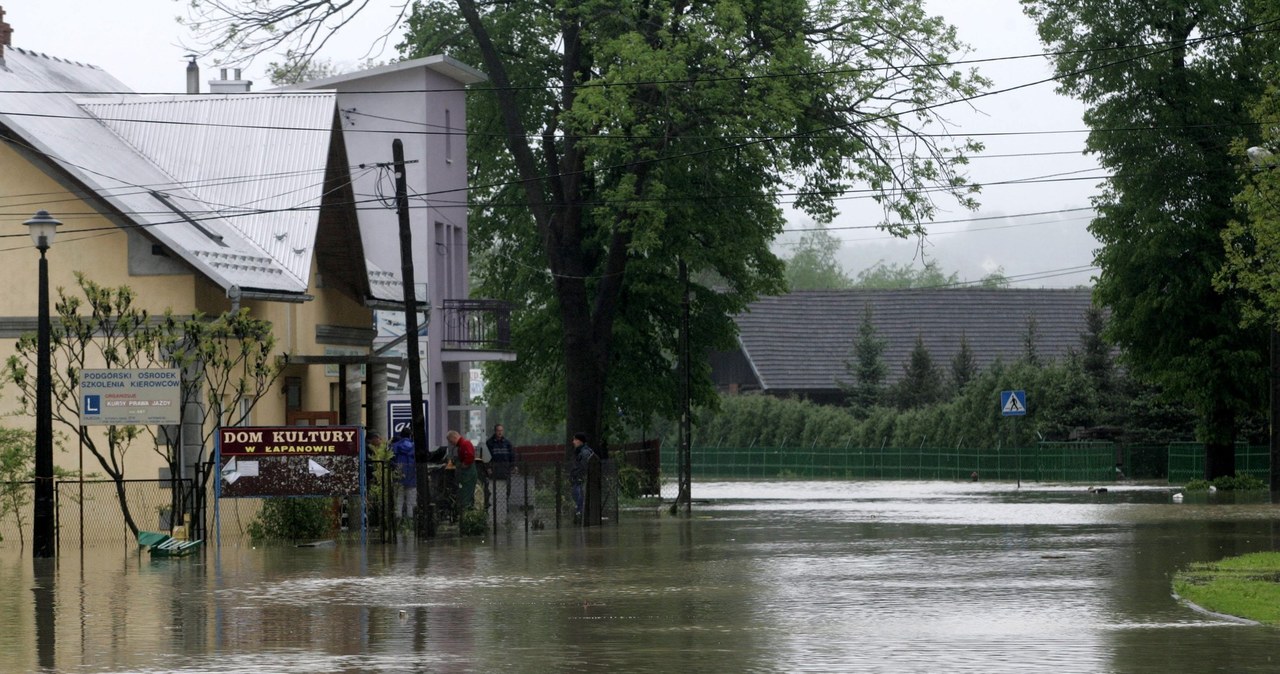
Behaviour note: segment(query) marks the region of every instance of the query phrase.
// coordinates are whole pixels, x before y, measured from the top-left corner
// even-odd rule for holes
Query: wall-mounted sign
[[[181,375],[179,369],[85,369],[81,371],[80,394],[81,409],[80,426],[105,425],[171,425],[181,423]]]
[[[402,429],[410,427],[412,422],[412,404],[409,399],[403,400],[389,400],[387,404],[388,414],[388,438],[395,438]],[[428,419],[428,400],[423,400],[422,405],[422,411],[424,422]],[[425,434],[430,428],[424,428]]]
[[[228,498],[276,496],[320,496],[360,494],[360,468],[364,460],[363,433],[359,427],[324,426],[320,427],[229,427],[220,429],[218,435],[219,496]]]

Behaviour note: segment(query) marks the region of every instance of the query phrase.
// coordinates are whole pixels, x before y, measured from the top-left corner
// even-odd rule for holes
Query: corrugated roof
[[[936,365],[945,370],[959,348],[961,335],[965,336],[980,368],[988,366],[998,357],[1009,363],[1023,355],[1029,317],[1036,321],[1036,352],[1044,359],[1064,358],[1070,348],[1079,349],[1081,334],[1087,331],[1085,315],[1093,300],[1090,289],[963,289],[807,291],[762,298],[736,319],[742,347],[765,389],[786,390],[832,390],[851,379],[844,362],[850,358],[866,309],[869,305],[878,338],[886,341],[883,355],[889,383],[899,379],[920,334]]]
[[[173,179],[193,197],[188,205],[199,221],[205,214],[222,218],[305,289],[314,246],[335,102],[333,92],[276,94],[236,94],[216,96],[141,97],[114,103],[81,102],[82,106]]]
[[[332,92],[214,96],[152,97],[85,94],[92,91],[121,92],[129,89],[98,68],[8,48],[0,75],[0,120],[40,154],[44,155],[220,286],[290,293],[306,293],[335,104]],[[32,90],[79,93],[74,97],[61,93],[41,94],[15,93]]]

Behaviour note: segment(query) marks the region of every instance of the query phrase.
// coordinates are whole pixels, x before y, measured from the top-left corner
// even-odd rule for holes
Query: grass
[[[1210,611],[1244,618],[1275,626],[1280,626],[1280,552],[1264,552],[1244,555],[1209,563],[1198,563],[1174,576],[1173,590],[1182,598]]]

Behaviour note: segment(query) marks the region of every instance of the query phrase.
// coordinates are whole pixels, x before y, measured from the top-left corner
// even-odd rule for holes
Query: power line
[[[970,102],[981,98],[1000,94],[1049,82],[1055,81],[1063,76],[1056,76],[1044,79],[980,93],[974,95],[922,106],[907,110],[880,114],[856,121],[807,132],[767,138],[738,143],[724,145],[720,147],[706,149],[685,153],[628,162],[623,165],[602,167],[542,176],[537,179],[542,180],[605,170],[642,163],[651,163],[698,156],[728,150],[738,149],[770,141],[808,137],[858,124],[865,124],[913,113],[925,112],[948,105],[961,102]],[[1111,177],[1103,175],[1074,178],[1033,179],[1022,179],[984,183],[983,186],[991,186],[1013,184],[1024,184],[1040,182],[1054,182],[1066,180],[1102,180]],[[1083,69],[1071,74],[1079,74],[1125,62],[1155,55],[1166,49],[1125,59],[1120,61]],[[522,183],[524,180],[502,181],[481,186],[469,186],[463,189],[467,190],[488,189]],[[222,217],[230,217],[234,215],[246,215],[259,214],[265,212],[281,212],[294,209],[277,209],[235,214],[226,214]],[[921,188],[919,192],[950,191],[958,187],[943,186],[931,188]],[[444,190],[415,195],[422,199],[439,194],[456,192],[461,190]],[[1224,36],[1237,35],[1242,33],[1238,32],[1202,38],[1198,41],[1220,38]],[[467,205],[476,205],[499,206],[495,201],[488,204],[467,203]],[[108,178],[116,179],[80,166],[82,170],[90,171]],[[265,127],[277,130],[290,130],[290,127]],[[848,197],[840,196],[835,199],[864,198],[855,196]],[[878,194],[881,190],[862,190],[862,192],[872,192]],[[589,202],[574,205],[594,205]],[[170,223],[151,223],[151,226]],[[231,125],[210,125],[214,126],[233,126]],[[126,184],[128,181],[118,181]],[[64,161],[68,165],[75,165]]]
[[[1011,92],[1055,81],[1070,76],[1078,75],[1153,56],[1179,48],[1180,42],[1171,47],[1077,70],[1072,72],[1016,85],[898,111],[874,115],[856,121],[834,125],[810,131],[756,140],[727,144],[717,147],[656,157],[651,159],[638,159],[619,164],[554,173],[530,178],[496,182],[485,185],[468,187],[471,189],[490,189],[525,183],[531,180],[549,180],[667,161],[697,157],[720,152],[737,150],[771,141],[809,137],[857,125],[862,125],[907,115],[929,112],[939,108],[959,103],[967,103],[984,98]],[[1200,38],[1191,42],[1200,42],[1245,34],[1264,25],[1280,22],[1278,19],[1253,26],[1249,29]],[[942,190],[963,189],[965,185],[943,187]]]
[[[830,68],[795,72],[709,77],[694,80],[674,79],[630,80],[618,82],[591,80],[583,86],[609,88],[660,85],[668,85],[808,78],[832,75],[846,75],[881,71],[894,72],[919,69],[932,69],[1022,60],[1052,58],[1063,56],[1083,55],[1162,46],[1192,46],[1223,37],[1275,32],[1280,29],[1266,27],[1278,21],[1267,21],[1239,30],[1184,40],[1156,40],[1084,49],[1045,51],[1031,53],[956,60]],[[358,94],[407,94],[508,91],[539,91],[547,89],[549,85],[480,86],[473,85],[451,87],[372,90],[348,90],[341,93]],[[138,92],[129,90],[115,91],[87,90],[10,90],[5,94],[42,95],[56,94],[89,96],[94,95],[182,96],[190,95],[183,91]],[[277,88],[252,93],[288,95],[313,91],[294,85],[285,85],[289,88]],[[34,51],[16,48],[29,55],[36,56]]]
[[[1093,208],[1064,209],[1037,213],[1017,214],[974,218],[967,220],[962,219],[952,220],[933,221],[922,223],[907,223],[907,226],[914,228],[918,227],[926,230],[924,236],[931,237],[1002,230],[1036,226],[1061,224],[1094,219],[1092,214],[1067,218],[1022,222],[986,227],[972,227],[959,230],[937,231],[927,231],[933,225],[1013,219],[1044,214],[1068,213],[1075,211],[1093,211]],[[858,229],[878,229],[874,226],[844,226],[824,228],[785,228],[781,231],[787,234],[800,232],[853,230]],[[884,236],[843,239],[837,239],[843,244],[865,241],[882,241],[885,237],[898,238],[885,231]],[[778,241],[774,245],[792,247],[803,245],[803,241]]]
[[[1156,41],[1084,50],[1071,50],[963,61],[897,66],[889,65],[850,69],[837,69],[799,73],[717,78],[707,78],[699,81],[733,81],[758,79],[805,77],[821,74],[946,66],[1006,60],[1113,51],[1167,45],[1172,46],[1109,63],[1082,69],[1071,74],[1078,74],[1160,54],[1179,47],[1250,34],[1276,32],[1279,28],[1263,28],[1280,21],[1276,19],[1238,30],[1181,41]],[[0,111],[1,115],[83,121],[101,120],[122,123],[146,123],[218,128],[236,128],[281,131],[328,132],[331,127],[308,127],[103,117],[97,118],[41,113]],[[1094,131],[1146,131],[1189,128],[1213,128],[1240,124],[1207,124],[1163,127],[1140,126],[1093,129],[982,132],[959,134],[936,134],[914,133],[917,137],[943,138],[1065,134],[1088,133]],[[508,134],[468,132],[418,120],[407,120],[344,109],[349,114],[414,125],[443,129],[435,132],[412,132],[392,130],[350,128],[343,131],[359,133],[411,133],[425,135],[472,135],[504,137]],[[857,123],[865,123],[974,100],[1058,80],[1060,75],[904,111],[873,117]],[[850,125],[843,124],[816,131],[776,136],[678,136],[690,140],[714,140],[731,139],[757,142],[792,139],[799,136],[822,138],[820,132],[840,129]],[[58,90],[10,90],[2,94],[121,95],[150,95],[131,91],[115,92]],[[500,91],[499,87],[473,88],[413,89],[361,92],[345,90],[343,94],[439,93],[464,90],[477,91]],[[589,86],[633,86],[685,82],[681,80],[650,80],[621,83],[594,83]],[[621,139],[655,139],[663,136],[615,134],[603,137]],[[248,95],[297,95],[301,90],[273,90]],[[509,87],[513,90],[544,88],[539,86]]]

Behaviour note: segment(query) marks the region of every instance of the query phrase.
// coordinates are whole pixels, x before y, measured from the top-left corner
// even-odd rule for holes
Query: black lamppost
[[[61,223],[44,210],[39,210],[32,219],[25,222],[36,248],[40,251],[38,278],[38,336],[37,355],[35,485],[33,528],[33,557],[46,558],[55,556],[55,522],[53,486],[52,414],[51,397],[52,382],[50,348],[49,282],[46,252],[52,244],[57,228]]]

